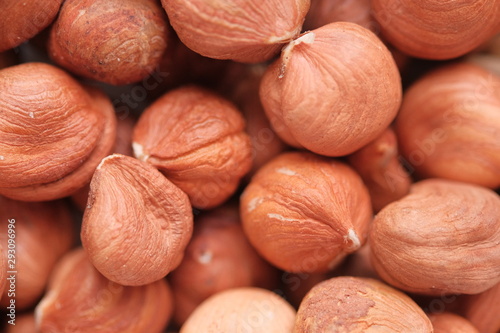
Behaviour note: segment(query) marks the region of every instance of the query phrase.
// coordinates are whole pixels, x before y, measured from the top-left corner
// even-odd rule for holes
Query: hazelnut
[[[193,216],[187,195],[178,188],[153,167],[132,157],[116,154],[103,158],[95,172],[91,182],[88,203],[84,213],[81,231],[81,240],[90,260],[100,273],[110,280],[119,284],[133,286],[148,284],[161,279],[180,264],[186,247],[192,234]]]
[[[479,331],[471,322],[464,318],[458,315],[448,312],[429,314],[429,319],[430,319],[435,333],[479,333]]]
[[[408,193],[411,182],[411,178],[405,170],[400,162],[400,158],[396,136],[392,128],[388,128],[378,137],[373,141],[347,157],[349,164],[359,173],[366,185],[369,191],[373,208],[376,213],[389,203],[401,198]]]
[[[489,39],[500,30],[500,26],[498,18],[500,13],[500,0],[475,0],[463,2],[431,0],[423,0],[416,2],[412,0],[371,0],[373,14],[380,26],[382,34],[389,42],[404,52],[415,57],[430,59],[451,59],[465,54]]]
[[[253,1],[241,0],[235,0],[230,2],[223,0],[208,1],[198,0],[162,0],[162,4],[168,15],[170,23],[183,43],[194,51],[204,56],[217,59],[229,59],[242,62],[254,63],[266,61],[278,53],[281,47],[300,33],[301,27],[310,4],[310,0],[289,0],[273,1],[257,0]]]
[[[500,329],[500,318],[498,315],[500,312],[500,283],[497,283],[495,286],[479,294],[473,295],[467,295],[461,296],[460,301],[459,313],[469,320],[473,324],[478,328],[481,333],[497,333]]]
[[[63,0],[31,1],[5,0],[0,1],[0,11],[2,14],[2,20],[0,20],[0,52],[16,47],[36,35],[51,23],[56,17],[62,4]]]
[[[188,194],[193,207],[204,209],[212,208],[221,204],[229,198],[236,190],[240,180],[251,168],[251,145],[249,137],[244,131],[244,120],[240,113],[230,102],[207,90],[194,86],[186,86],[168,92],[146,109],[139,119],[133,133],[133,148],[136,157],[156,167],[171,181]]]
[[[240,210],[244,231],[252,244],[263,257],[277,267],[290,272],[322,272],[332,269],[348,254],[358,249],[364,244],[372,216],[369,194],[360,177],[348,166],[341,162],[304,152],[288,152],[280,155],[261,168],[252,179],[242,194]]]
[[[316,29],[333,22],[352,22],[371,30],[375,30],[374,20],[371,15],[371,9],[370,0],[311,0],[311,6],[306,16],[304,24],[304,30],[311,30]]]
[[[103,157],[109,153],[115,140],[116,120],[111,102],[104,94],[93,88],[84,88],[66,73],[51,65],[40,63],[25,63],[0,70],[0,112],[3,120],[0,124],[0,194],[14,199],[26,201],[43,201],[57,199],[70,195],[89,182],[95,168]]]
[[[467,182],[493,188],[500,187],[500,104],[500,78],[475,65],[462,63],[440,67],[421,78],[410,87],[405,94],[401,108],[396,120],[396,130],[402,154],[420,177],[429,178],[437,177]]]
[[[378,274],[388,283],[403,290],[420,294],[435,295],[464,293],[475,294],[484,291],[500,282],[500,206],[500,196],[489,189],[474,185],[441,179],[429,179],[413,184],[407,196],[384,207],[375,217],[369,238],[372,255],[372,262]]]
[[[154,71],[159,64],[167,46],[167,24],[164,11],[155,0],[128,0],[124,1],[116,0],[66,0],[63,4],[59,15],[52,28],[48,45],[50,57],[58,64],[72,72],[89,78],[111,84],[120,85],[140,81]]]
[[[132,333],[162,333],[170,318],[173,306],[171,292],[167,282],[163,279],[147,285],[136,287],[127,287],[111,282],[99,273],[88,260],[85,253],[82,249],[76,249],[62,258],[53,272],[47,293],[37,306],[35,310],[36,325],[39,332],[46,333],[80,332],[80,333],[91,332],[111,333],[115,332]]]
[[[229,333],[239,332],[258,333],[266,332],[273,333],[289,333],[292,329],[295,317],[295,310],[284,300],[276,294],[270,291],[263,289],[251,287],[244,288],[236,288],[220,292],[212,296],[199,305],[187,320],[181,328],[180,333],[193,333],[206,332]]]
[[[373,279],[354,277],[335,277],[320,283],[311,289],[305,297],[299,307],[293,333],[312,332],[419,332],[432,333],[432,328],[431,322],[425,314],[411,298],[399,291]]]
[[[5,288],[1,300],[0,305],[3,309],[10,304],[10,300],[14,299],[17,310],[27,309],[36,303],[45,290],[50,273],[59,258],[71,248],[74,242],[73,220],[68,204],[63,201],[39,202],[22,202],[0,197],[0,242],[4,250],[2,254],[4,260],[9,263],[8,269],[1,272],[15,271],[15,298],[9,297],[9,288]],[[14,260],[6,260],[13,258],[7,254],[14,254]],[[9,240],[15,239],[15,247]],[[8,252],[7,249],[14,250]]]
[[[278,279],[278,271],[263,260],[249,243],[242,229],[239,219],[239,212],[236,206],[230,205],[220,207],[208,213],[203,213],[195,220],[193,237],[187,247],[184,258],[179,267],[168,276],[173,290],[175,305],[174,319],[180,326],[198,305],[210,296],[223,290],[239,287],[253,286],[270,289],[276,286]]]
[[[356,24],[347,22],[330,23],[318,29],[304,33],[284,48],[279,59],[270,65],[263,78],[260,89],[261,101],[274,129],[286,143],[296,147],[302,147],[322,155],[333,156],[347,155],[359,149],[380,135],[389,125],[395,117],[400,105],[402,92],[400,76],[392,55],[380,40],[370,31]]]

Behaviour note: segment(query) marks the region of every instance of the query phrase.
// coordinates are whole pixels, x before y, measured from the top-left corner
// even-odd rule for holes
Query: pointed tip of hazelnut
[[[354,230],[353,228],[349,229],[347,235],[344,236],[344,238],[348,245],[347,249],[350,250],[355,250],[361,247],[361,243],[358,236]]]
[[[282,64],[280,70],[280,72],[278,78],[283,78],[285,74],[286,67],[291,55],[291,53],[294,47],[302,43],[309,44],[313,44],[315,40],[316,36],[314,32],[312,31],[308,31],[289,43],[283,50],[282,53]]]
[[[134,156],[138,159],[142,161],[146,161],[149,157],[149,155],[145,154],[144,149],[144,147],[140,144],[136,142],[133,142],[132,145]]]

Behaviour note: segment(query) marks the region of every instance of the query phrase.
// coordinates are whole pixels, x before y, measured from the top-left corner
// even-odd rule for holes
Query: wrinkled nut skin
[[[411,298],[399,291],[373,279],[354,277],[335,277],[320,283],[311,289],[302,302],[298,310],[293,333],[318,332],[360,333],[365,332],[416,332],[429,333],[433,332],[431,323],[425,314]]]
[[[462,63],[442,67],[426,75],[413,84],[405,94],[395,127],[402,155],[420,177],[427,178],[433,177],[450,179],[496,188],[500,186],[500,108],[500,78],[475,65]]]
[[[302,147],[321,155],[332,156],[342,156],[354,152],[379,136],[389,125],[395,117],[400,105],[402,93],[401,81],[397,66],[391,54],[377,36],[370,31],[356,24],[347,22],[330,23],[318,29],[305,33],[284,48],[279,59],[270,65],[263,78],[260,89],[260,97],[267,115],[274,129],[286,143],[296,147]]]
[[[360,248],[365,242],[372,216],[372,211],[368,192],[361,179],[350,167],[341,162],[321,157],[305,152],[289,152],[276,157],[258,171],[241,196],[240,212],[244,231],[252,244],[262,256],[278,268],[291,272],[301,272],[310,273],[327,271],[333,268],[348,254]]]
[[[0,194],[14,199],[26,201],[44,201],[62,198],[73,193],[90,181],[93,171],[103,157],[109,153],[115,140],[116,130],[116,119],[110,99],[95,88],[85,88],[63,71],[51,65],[40,63],[27,63],[0,70],[0,114],[3,121],[0,124]]]
[[[414,1],[410,0],[371,0],[373,15],[379,24],[382,34],[389,42],[402,51],[412,56],[420,58],[441,60],[454,58],[465,54],[479,46],[500,31],[500,24],[498,18],[500,14],[500,0],[473,0],[464,2],[431,0]]]
[[[146,332],[157,333],[163,332],[172,314],[173,306],[171,291],[165,279],[160,280],[144,286],[132,287],[123,286],[110,281],[100,274],[89,261],[83,249],[77,249],[64,256],[54,270],[47,292],[35,309],[35,315],[37,330],[42,333],[91,332],[113,333],[117,332],[130,333],[142,333]]]
[[[254,287],[245,287],[243,288],[236,288],[220,292],[212,296],[206,300],[194,311],[181,328],[180,333],[192,333],[207,332],[230,333],[238,332],[257,333],[267,332],[272,333],[287,333],[291,332],[295,318],[295,310],[286,301],[276,294],[268,290]]]
[[[157,100],[141,115],[134,130],[133,139],[134,154],[137,158],[150,164],[158,169],[189,196],[192,205],[197,208],[208,209],[220,205],[234,193],[242,177],[250,170],[252,161],[250,139],[244,131],[245,124],[242,115],[230,102],[207,90],[194,86],[186,86],[171,91]]]
[[[311,5],[304,22],[304,31],[316,29],[333,22],[352,22],[376,32],[376,26],[371,14],[371,9],[370,0],[311,0]]]
[[[136,82],[146,77],[156,69],[167,47],[167,31],[168,27],[163,9],[153,0],[128,0],[124,1],[114,0],[67,0],[63,4],[59,15],[52,28],[48,45],[50,58],[56,63],[74,73],[85,77],[115,85],[121,85]]]
[[[253,1],[239,0],[228,1],[224,0],[207,1],[201,0],[162,0],[162,4],[168,15],[170,23],[183,43],[194,51],[204,56],[217,59],[228,59],[241,62],[250,63],[264,62],[277,54],[282,46],[300,33],[304,19],[310,5],[310,0],[257,0]]]
[[[464,295],[459,300],[461,304],[458,312],[470,321],[474,326],[478,328],[481,333],[497,333],[500,329],[500,318],[497,313],[500,313],[500,283],[497,283],[495,286],[479,294],[473,295]]]
[[[195,224],[193,237],[187,247],[184,259],[176,270],[169,274],[169,278],[173,291],[175,303],[174,320],[178,325],[182,325],[197,306],[211,295],[230,288],[252,286],[270,289],[277,286],[279,274],[277,270],[261,258],[249,243],[242,229],[239,219],[239,212],[237,206],[229,205],[220,207],[205,214],[200,215]]]
[[[399,161],[400,157],[396,136],[392,128],[388,128],[376,139],[362,148],[347,157],[349,164],[359,173],[366,185],[369,191],[373,208],[376,213],[389,203],[401,198],[408,193],[412,182],[410,177]]]
[[[16,47],[36,35],[49,25],[56,17],[62,4],[63,0],[51,0],[41,1],[29,0],[25,1],[9,0],[2,0],[0,3],[0,11],[2,14],[2,20],[0,20],[0,52]]]
[[[9,280],[1,298],[0,306],[4,308],[9,305],[11,299],[15,299],[15,304],[18,311],[34,306],[42,295],[46,287],[51,272],[58,259],[71,248],[75,240],[73,226],[73,221],[70,209],[66,202],[60,201],[43,202],[37,203],[16,201],[0,196],[0,243],[4,250],[2,254],[3,258],[8,265],[5,271],[16,271],[15,288],[15,297],[9,297],[10,282]],[[9,260],[8,254],[15,255],[15,261]],[[15,239],[15,248],[11,246],[10,239]],[[14,253],[8,250],[15,250]]]
[[[500,209],[500,196],[489,189],[469,184],[440,179],[429,179],[413,184],[409,194],[401,199],[386,206],[375,217],[369,238],[369,242],[372,252],[372,262],[377,272],[383,280],[396,287],[406,291],[429,295],[458,294],[474,294],[482,292],[492,287],[500,281]]]
[[[82,244],[92,263],[100,273],[110,280],[123,285],[132,286],[144,285],[161,279],[180,264],[186,247],[192,235],[193,219],[191,207],[187,195],[178,188],[153,167],[132,157],[115,154],[105,158],[97,168],[91,182],[88,203],[84,213],[81,234]]]
[[[468,320],[458,315],[448,312],[429,314],[429,319],[430,319],[435,333],[480,333],[478,329]]]

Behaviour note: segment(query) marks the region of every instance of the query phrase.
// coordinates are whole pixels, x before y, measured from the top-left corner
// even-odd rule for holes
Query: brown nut
[[[464,318],[458,315],[448,312],[444,312],[440,313],[429,314],[429,319],[430,319],[435,333],[479,333],[479,331],[471,322]]]
[[[271,333],[287,333],[291,332],[295,317],[295,310],[284,300],[274,293],[268,290],[257,288],[247,287],[245,288],[236,288],[220,292],[212,296],[206,300],[194,311],[181,328],[180,333],[193,333],[206,332],[229,333],[239,332],[256,333],[268,332]]]
[[[305,33],[287,45],[283,50],[280,59],[271,64],[263,78],[260,89],[261,101],[274,129],[285,142],[296,147],[302,147],[322,155],[339,156],[350,154],[372,141],[386,129],[395,117],[400,105],[402,92],[400,76],[392,55],[380,40],[370,31],[356,24],[347,22],[330,23],[318,29]]]
[[[132,157],[115,154],[105,158],[97,168],[91,181],[88,204],[84,213],[81,234],[82,244],[88,255],[89,259],[99,272],[112,281],[124,285],[134,286],[147,284],[161,279],[180,264],[186,247],[192,234],[193,216],[187,195],[178,188],[153,167]]]
[[[500,318],[497,313],[500,313],[500,283],[497,283],[495,286],[477,295],[467,295],[460,298],[461,305],[460,303],[459,313],[466,318],[478,328],[481,333],[497,333],[500,329]]]
[[[141,80],[154,71],[159,64],[167,46],[167,31],[168,27],[163,9],[153,0],[66,0],[61,7],[61,11],[51,30],[49,42],[49,55],[58,64],[72,72],[89,78],[115,85],[127,84]]]
[[[320,283],[311,289],[302,302],[297,312],[297,317],[294,328],[293,333],[318,332],[350,332],[355,333],[368,332],[419,332],[432,333],[432,324],[425,314],[411,298],[399,291],[390,287],[379,281],[367,278],[351,277],[336,277]]]
[[[431,0],[422,0],[417,2],[412,0],[371,0],[373,14],[380,26],[383,36],[392,44],[404,52],[416,57],[430,59],[448,59],[457,57],[465,54],[489,39],[496,33],[500,31],[500,24],[498,18],[500,14],[500,0],[472,0],[464,2]]]
[[[2,119],[0,126],[0,194],[14,199],[26,201],[43,201],[57,199],[70,195],[89,182],[94,170],[102,158],[108,154],[112,148],[116,134],[116,120],[111,102],[104,94],[93,88],[85,89],[66,73],[51,65],[40,63],[26,63],[0,70],[0,112]]]
[[[83,333],[90,332],[113,333],[117,332],[128,333],[161,333],[166,326],[171,316],[173,305],[171,292],[167,282],[163,279],[147,285],[136,287],[127,287],[111,282],[99,273],[88,260],[85,253],[82,249],[77,249],[62,258],[53,272],[47,293],[37,306],[35,310],[36,325],[39,332],[44,333],[55,333],[76,332]]]
[[[174,321],[181,326],[197,306],[210,296],[223,290],[239,287],[253,286],[270,289],[277,285],[278,277],[278,271],[261,258],[249,243],[242,229],[239,219],[239,212],[236,206],[229,205],[220,207],[208,213],[200,215],[195,221],[193,237],[187,247],[185,256],[179,267],[168,276],[172,287],[175,303]]]
[[[369,238],[373,265],[380,276],[388,283],[403,290],[422,294],[435,295],[464,293],[469,294],[480,293],[500,282],[500,205],[500,196],[489,189],[469,184],[440,179],[428,179],[414,184],[407,196],[383,208],[375,217]]]
[[[50,273],[59,258],[71,248],[75,240],[71,212],[67,203],[63,201],[43,202],[37,203],[15,201],[0,196],[0,242],[4,250],[2,254],[7,264],[7,270],[16,272],[7,274],[15,279],[9,280],[1,298],[0,306],[5,309],[14,299],[16,311],[28,308],[34,305],[42,295],[46,287]]]
[[[6,0],[0,1],[0,11],[2,14],[2,20],[0,20],[0,52],[16,47],[34,36],[40,32],[51,23],[56,17],[62,4],[63,0],[30,1]]]
[[[157,168],[188,195],[194,207],[205,209],[212,208],[223,203],[235,192],[240,180],[251,168],[251,146],[249,137],[244,131],[244,121],[240,113],[230,102],[204,89],[194,86],[187,86],[170,91],[151,105],[141,116],[134,130],[133,145],[135,156]]]
[[[266,61],[276,54],[284,44],[299,34],[306,14],[309,8],[310,0],[256,0],[252,1],[240,0],[229,1],[221,0],[210,1],[198,0],[162,0],[163,5],[169,17],[170,23],[183,43],[196,52],[204,56],[217,59],[229,59],[242,62],[256,63]]]
[[[305,152],[290,152],[278,156],[259,170],[242,194],[240,212],[245,233],[252,244],[262,256],[274,265],[284,270],[292,272],[323,272],[333,268],[348,254],[360,248],[365,242],[372,213],[368,192],[360,177],[347,165],[335,160],[321,157]]]
[[[500,103],[500,78],[475,65],[469,64],[455,64],[440,68],[423,77],[412,85],[405,94],[401,108],[396,121],[396,130],[402,154],[419,176],[427,178],[435,177],[457,180],[494,188],[500,187]]]
[[[371,9],[370,0],[311,0],[311,6],[306,16],[303,30],[311,30],[316,29],[333,22],[352,22],[371,30],[375,32],[375,28],[377,28],[371,14]]]
[[[389,203],[401,198],[408,193],[411,183],[411,178],[405,170],[400,162],[400,158],[396,136],[392,128],[388,128],[378,137],[373,141],[347,157],[349,164],[359,173],[366,185],[370,193],[371,200],[374,211],[377,212]]]

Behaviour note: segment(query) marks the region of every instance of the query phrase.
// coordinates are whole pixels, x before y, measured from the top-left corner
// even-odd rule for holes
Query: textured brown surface
[[[311,289],[302,302],[297,312],[297,317],[293,333],[350,333],[373,332],[419,332],[432,333],[432,325],[425,314],[411,298],[401,292],[373,279],[348,277],[337,277],[322,282]]]
[[[462,293],[471,294],[480,293],[500,282],[500,197],[491,190],[474,185],[439,179],[429,179],[414,184],[407,196],[388,205],[378,213],[374,220],[369,238],[374,266],[381,277],[390,284],[407,291],[431,295],[458,294]]]
[[[258,0],[252,1],[238,0],[234,1],[220,0],[211,1],[197,0],[162,0],[163,5],[169,17],[170,22],[177,33],[182,42],[194,51],[205,56],[218,59],[231,59],[237,61],[253,63],[262,62],[277,54],[282,46],[300,33],[303,21],[310,4],[310,0]]]
[[[58,264],[53,273],[47,293],[36,308],[35,313],[38,328],[41,333],[66,332],[93,332],[112,333],[116,332],[131,333],[159,333],[163,331],[171,315],[173,306],[170,288],[164,279],[147,285],[138,287],[125,287],[109,281],[96,270],[88,260],[83,249],[76,249],[64,257]]]
[[[326,271],[336,266],[345,255],[356,250],[365,242],[372,213],[368,192],[360,177],[347,165],[332,159],[324,158],[305,152],[293,152],[280,155],[260,169],[242,194],[240,212],[244,229],[249,240],[262,256],[279,268],[292,272],[319,272]]]
[[[263,78],[260,89],[260,97],[267,115],[274,129],[286,143],[298,147],[303,147],[316,153],[329,156],[340,156],[350,154],[376,138],[387,128],[396,115],[400,104],[402,92],[400,76],[392,55],[380,40],[370,31],[354,23],[339,22],[330,24],[304,34],[284,48],[280,59],[271,64]]]

